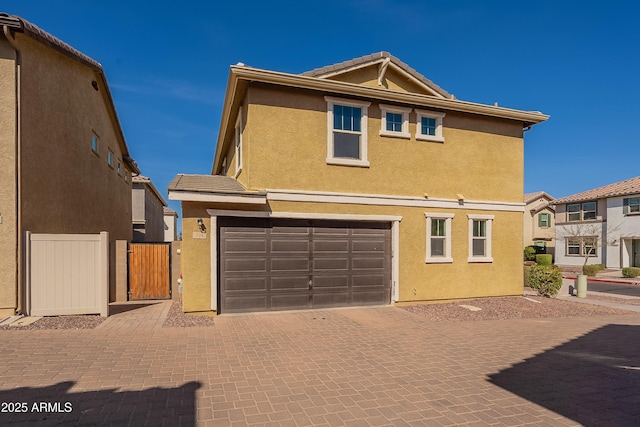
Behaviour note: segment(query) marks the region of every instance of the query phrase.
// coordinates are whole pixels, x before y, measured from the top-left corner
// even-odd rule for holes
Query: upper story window
[[[108,148],[107,158],[107,162],[108,166],[112,168],[114,167],[113,162],[114,164],[113,156],[114,158],[113,152],[109,149]]]
[[[491,215],[467,215],[469,219],[469,262],[493,262],[492,253],[492,222],[495,216]]]
[[[427,238],[426,247],[427,245],[426,260],[427,263],[449,263],[453,262],[451,251],[451,225],[454,214],[425,213],[427,221]]]
[[[444,142],[444,138],[442,132],[442,120],[445,115],[444,113],[421,110],[416,110],[417,115],[416,136],[416,140],[421,140],[435,142]]]
[[[623,199],[623,212],[625,215],[630,214],[635,214],[640,213],[640,197],[635,197],[633,198],[627,198]]]
[[[117,165],[117,171],[118,175],[122,176],[122,166],[120,162],[118,162]]]
[[[227,157],[225,156],[222,161],[222,175],[225,175],[226,177],[228,170],[228,166]]]
[[[567,221],[573,221],[592,220],[596,219],[596,202],[587,202],[581,203],[571,204],[567,205]]]
[[[98,148],[99,140],[98,136],[94,133],[92,135],[91,144],[91,148],[94,153],[98,154]]]
[[[381,126],[380,135],[383,136],[399,137],[404,138],[410,138],[409,127],[409,114],[411,110],[410,108],[404,108],[390,105],[380,104],[382,114],[381,117]]]
[[[327,164],[333,164],[369,167],[369,163],[367,159],[367,123],[369,102],[364,102],[328,97],[324,97],[328,104],[328,109]]]
[[[541,228],[549,228],[551,224],[550,221],[550,214],[548,213],[540,213],[538,216],[538,226]]]
[[[242,118],[242,108],[239,108],[238,116],[235,127],[235,163],[236,167],[235,176],[238,176],[242,169],[242,154],[243,156],[242,147],[242,130],[243,125]]]

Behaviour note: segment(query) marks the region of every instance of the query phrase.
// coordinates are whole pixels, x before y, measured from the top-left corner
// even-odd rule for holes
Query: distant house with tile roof
[[[132,204],[133,242],[161,242],[165,241],[165,233],[164,210],[167,204],[163,197],[157,189],[149,177],[138,175],[132,177]]]
[[[169,199],[182,201],[182,227],[181,270],[184,282],[182,298],[184,311],[214,311],[222,313],[386,304],[522,294],[522,242],[524,130],[549,118],[542,113],[460,101],[388,52],[381,52],[296,75],[240,65],[231,66],[211,175],[178,175],[169,185]]]
[[[163,212],[164,224],[164,242],[172,242],[178,239],[177,231],[177,220],[178,216],[177,212],[164,206]]]
[[[552,204],[556,206],[556,263],[560,265],[582,265],[587,251],[592,253],[589,264],[603,263],[608,268],[640,267],[640,177],[636,177],[554,200]],[[599,242],[593,250],[589,246],[590,236],[596,236]]]
[[[551,203],[554,198],[542,190],[537,192],[529,193],[524,195],[525,210],[524,215],[524,246],[535,246],[539,253],[547,253],[554,254],[555,246],[555,208]]]

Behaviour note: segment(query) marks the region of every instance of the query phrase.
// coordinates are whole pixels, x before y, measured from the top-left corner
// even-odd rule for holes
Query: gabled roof
[[[411,67],[399,59],[388,52],[383,51],[375,53],[335,64],[322,67],[302,73],[303,76],[307,76],[319,78],[327,78],[368,66],[379,63],[384,65],[386,63],[391,64],[420,83],[425,86],[437,96],[445,98],[452,98],[449,93],[428,79]]]
[[[167,204],[163,197],[157,189],[149,177],[144,176],[140,175],[133,175],[132,178],[132,184],[141,184],[147,186],[161,202],[163,206],[167,206]]]
[[[101,64],[59,39],[43,30],[32,23],[18,16],[8,14],[4,12],[0,12],[0,26],[5,26],[15,32],[22,33],[31,38],[49,47],[70,58],[87,66],[95,71],[102,81],[106,94],[107,102],[115,119],[116,127],[115,132],[121,136],[123,156],[124,161],[134,173],[140,173],[139,167],[135,161],[130,155],[120,123],[112,96]]]
[[[597,188],[561,198],[555,200],[552,204],[561,204],[599,199],[634,194],[640,194],[640,176]]]
[[[555,199],[547,193],[543,191],[537,191],[539,192],[528,193],[524,194],[524,203],[527,204],[532,202],[533,201],[542,197],[546,198],[550,200],[551,200]]]

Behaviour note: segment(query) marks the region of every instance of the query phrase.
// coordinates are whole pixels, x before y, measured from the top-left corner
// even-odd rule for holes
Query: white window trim
[[[444,143],[444,139],[442,131],[443,127],[442,124],[445,113],[423,110],[416,109],[417,118],[416,121],[416,132],[415,136],[416,140],[428,141],[433,142],[439,142]],[[432,118],[436,120],[436,135],[426,135],[422,134],[422,128],[421,121],[423,117],[426,118]]]
[[[409,126],[409,113],[411,112],[411,108],[406,108],[390,105],[384,104],[380,104],[381,114],[381,129],[379,135],[384,136],[401,138],[410,139]],[[400,132],[387,130],[387,113],[402,114],[402,129]]]
[[[369,102],[365,102],[348,99],[337,98],[325,96],[327,103],[327,164],[366,167],[370,166],[368,159],[368,152],[367,148],[368,144],[367,132],[368,120],[368,107],[372,104]],[[334,158],[334,148],[333,137],[334,133],[333,124],[333,108],[335,104],[361,108],[362,112],[361,118],[360,147],[360,151],[361,159]]]
[[[243,134],[242,129],[243,125],[242,114],[242,107],[240,107],[238,111],[238,115],[235,126],[235,135],[234,139],[235,157],[235,165],[236,169],[234,178],[237,178],[242,170],[243,158]]]
[[[451,227],[452,219],[456,214],[436,213],[425,213],[427,229],[426,230],[426,254],[425,263],[452,263],[453,261],[451,250],[451,239],[452,231]],[[445,257],[431,257],[431,231],[432,219],[445,219],[446,236],[444,236],[445,244]]]
[[[494,215],[483,215],[467,214],[469,225],[469,235],[468,239],[469,247],[469,251],[468,262],[478,263],[482,262],[489,263],[493,262],[492,253],[492,223],[494,219]],[[486,248],[485,256],[473,256],[473,220],[486,220],[486,243],[485,250]]]

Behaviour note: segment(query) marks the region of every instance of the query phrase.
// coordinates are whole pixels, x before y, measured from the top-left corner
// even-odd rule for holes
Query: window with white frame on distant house
[[[636,214],[640,213],[640,197],[635,197],[633,198],[627,198],[623,199],[623,212],[625,215],[630,214]]]
[[[593,257],[597,256],[596,250],[597,250],[597,237],[587,237],[583,238],[567,239],[566,242],[566,252],[565,252],[567,256],[585,256],[588,252],[589,257]]]
[[[242,147],[242,130],[243,125],[242,118],[242,108],[239,108],[237,121],[235,127],[235,163],[236,167],[235,176],[238,176],[242,169],[242,154],[243,156]]]
[[[421,110],[416,110],[417,117],[416,132],[416,139],[421,140],[435,142],[444,142],[444,139],[442,131],[442,123],[445,113],[436,112]]]
[[[113,153],[109,148],[108,150],[107,159],[107,163],[109,166],[109,167],[113,168]]]
[[[327,104],[327,124],[328,130],[327,141],[327,163],[330,164],[368,167],[370,165],[367,159],[367,123],[369,102],[363,102],[329,97],[325,97]]]
[[[569,204],[567,206],[567,221],[574,221],[593,220],[597,218],[597,202],[585,202],[581,203]]]
[[[425,213],[427,224],[426,259],[426,263],[449,263],[453,262],[451,251],[451,225],[454,214]]]
[[[548,213],[542,213],[538,214],[538,226],[541,228],[549,228],[550,226],[550,214]]]
[[[411,110],[410,108],[406,108],[382,104],[380,104],[381,112],[381,125],[380,136],[387,136],[405,138],[410,138],[409,127],[409,114]]]
[[[492,224],[494,217],[493,215],[474,215],[468,214],[469,224],[469,262],[493,262],[492,253]]]
[[[92,151],[96,154],[98,154],[98,146],[99,140],[98,136],[94,133],[92,135],[91,143],[91,147]]]

